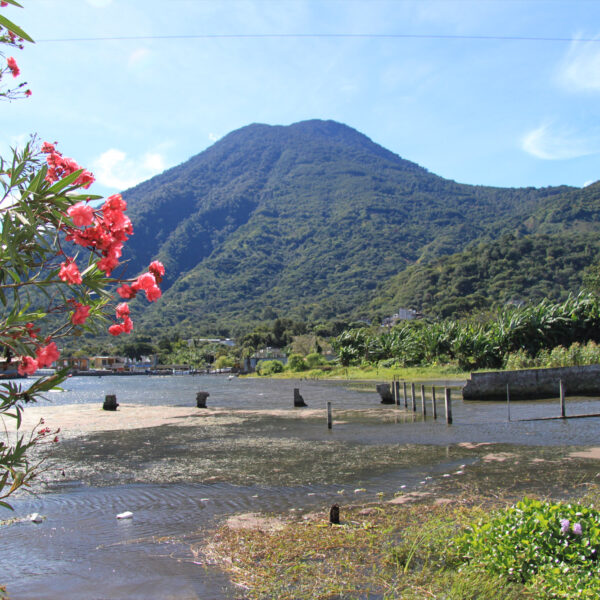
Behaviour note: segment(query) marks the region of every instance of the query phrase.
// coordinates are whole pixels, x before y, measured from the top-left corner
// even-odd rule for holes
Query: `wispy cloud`
[[[600,43],[597,41],[574,41],[570,46],[567,53],[559,67],[558,75],[559,83],[569,91],[600,92]]]
[[[211,142],[215,142],[219,140],[220,138],[221,137],[216,134],[211,132],[208,134],[208,138]]]
[[[599,146],[598,142],[567,128],[562,128],[546,123],[529,132],[521,139],[521,146],[524,151],[538,158],[546,160],[565,160],[593,154],[598,152]]]
[[[117,149],[109,149],[98,157],[93,164],[94,172],[97,182],[107,187],[122,190],[129,188],[165,170],[165,161],[162,155],[158,153],[147,153],[138,159],[128,158],[125,152]]]

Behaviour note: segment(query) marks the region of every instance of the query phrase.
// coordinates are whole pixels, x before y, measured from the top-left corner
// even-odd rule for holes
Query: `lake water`
[[[446,426],[438,393],[438,421],[381,404],[372,384],[364,391],[349,383],[226,378],[221,376],[124,377],[72,377],[63,384],[64,392],[49,394],[51,404],[101,403],[106,394],[115,393],[119,402],[148,405],[195,406],[196,391],[209,391],[208,407],[230,408],[194,427],[173,426],[95,433],[76,440],[68,439],[55,446],[53,459],[60,468],[47,474],[33,494],[14,497],[15,514],[5,511],[0,518],[23,517],[36,511],[45,517],[41,524],[22,521],[1,528],[0,572],[13,599],[223,599],[237,597],[226,578],[199,553],[203,539],[229,515],[242,512],[284,513],[324,510],[334,502],[378,501],[378,492],[389,498],[399,491],[427,490],[443,495],[498,489],[513,497],[528,489],[557,496],[571,494],[597,477],[597,461],[572,457],[573,451],[598,444],[599,418],[547,421],[515,421],[559,414],[558,400],[512,403],[510,424],[505,403],[462,402],[455,392],[453,402],[454,425]],[[326,401],[332,401],[335,423],[328,431],[323,413],[300,419],[301,409],[292,408],[294,387],[298,387],[310,408],[324,409]],[[600,412],[600,399],[568,398],[567,414]],[[115,515],[128,509],[135,514],[132,520],[116,520]]]

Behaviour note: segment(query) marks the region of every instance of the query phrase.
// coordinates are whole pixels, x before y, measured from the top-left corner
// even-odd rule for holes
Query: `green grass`
[[[316,369],[296,372],[287,370],[282,373],[274,374],[269,377],[281,379],[297,379],[301,378],[330,380],[365,380],[392,381],[394,377],[411,382],[441,379],[461,381],[468,378],[470,374],[459,369],[455,365],[446,366],[411,367],[403,368],[399,367],[387,368],[374,366],[360,367],[347,367],[335,366],[328,370]]]
[[[283,528],[271,531],[222,527],[217,533],[207,553],[228,572],[233,583],[241,590],[239,597],[248,600],[334,600],[366,598],[416,600],[548,600],[552,598],[592,598],[597,590],[597,581],[579,581],[575,596],[568,592],[569,579],[561,586],[560,580],[531,582],[515,576],[513,571],[487,567],[481,560],[475,560],[465,549],[465,541],[482,523],[499,521],[506,514],[509,521],[514,512],[506,501],[488,497],[473,496],[457,498],[450,504],[421,503],[400,505],[342,506],[340,510],[341,525],[329,525],[327,513],[285,519]],[[597,489],[580,502],[589,506],[598,502],[599,494]],[[576,506],[578,516],[581,520],[592,510]],[[490,556],[495,557],[495,545],[490,543]],[[562,504],[558,504],[557,513],[562,515]],[[585,596],[587,588],[594,594]],[[482,549],[476,548],[477,557]]]
[[[485,514],[481,506],[468,507],[459,502],[457,506],[412,505],[408,506],[381,505],[362,515],[359,507],[341,509],[341,525],[329,525],[325,514],[306,520],[289,521],[280,531],[220,529],[211,550],[213,556],[229,573],[234,584],[244,590],[243,597],[252,600],[277,598],[281,600],[311,600],[368,598],[421,600],[427,597],[454,600],[478,599],[487,600],[527,598],[525,587],[483,572],[459,573],[460,557],[456,546],[449,542],[463,530],[470,521]]]

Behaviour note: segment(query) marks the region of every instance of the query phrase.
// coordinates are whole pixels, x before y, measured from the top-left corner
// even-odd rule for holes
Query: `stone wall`
[[[557,398],[559,394],[559,380],[563,381],[566,395],[600,395],[600,365],[586,366],[489,372],[472,373],[462,391],[463,399],[468,400],[506,400],[506,386],[509,385],[511,399],[546,398]]]

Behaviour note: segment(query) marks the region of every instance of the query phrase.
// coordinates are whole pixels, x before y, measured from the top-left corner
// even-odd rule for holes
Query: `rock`
[[[43,521],[43,517],[37,513],[33,513],[27,517],[30,521],[36,523],[40,523]]]
[[[381,404],[394,404],[394,399],[390,384],[377,384],[376,389],[379,394],[381,398]]]

